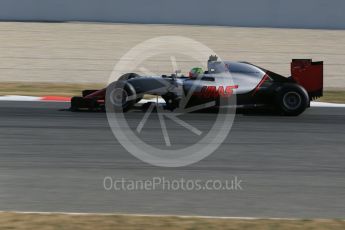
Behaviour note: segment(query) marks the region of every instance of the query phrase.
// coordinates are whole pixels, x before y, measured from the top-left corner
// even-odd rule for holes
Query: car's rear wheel
[[[297,116],[304,112],[309,105],[309,98],[308,94],[304,88],[296,84],[289,84],[282,86],[278,91],[276,97],[276,105],[281,113],[284,115],[289,116]]]

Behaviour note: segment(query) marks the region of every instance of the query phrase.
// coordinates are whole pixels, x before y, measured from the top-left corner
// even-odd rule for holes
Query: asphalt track
[[[155,167],[142,162],[131,155],[116,141],[108,125],[105,113],[75,113],[59,110],[67,107],[67,103],[15,102],[0,102],[0,210],[36,211],[89,212],[102,212],[223,216],[277,217],[302,218],[345,218],[345,108],[312,108],[299,117],[285,117],[261,115],[237,115],[231,132],[224,143],[215,153],[198,163],[185,167],[172,169]],[[237,176],[242,182],[243,191],[106,191],[103,187],[103,178],[107,177],[143,180],[155,177],[198,179],[204,180],[211,179],[227,180]],[[205,123],[213,114],[195,114],[195,122]],[[132,119],[139,119],[139,115],[133,115]],[[174,129],[175,134],[179,134],[180,129]]]

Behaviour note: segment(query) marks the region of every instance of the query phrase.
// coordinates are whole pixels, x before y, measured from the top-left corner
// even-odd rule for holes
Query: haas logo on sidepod
[[[203,86],[201,90],[197,95],[198,96],[205,98],[210,98],[225,97],[229,97],[233,95],[233,89],[237,89],[238,87],[238,85],[232,85],[234,86],[229,86],[223,87],[225,86],[219,86],[218,88],[215,86]]]

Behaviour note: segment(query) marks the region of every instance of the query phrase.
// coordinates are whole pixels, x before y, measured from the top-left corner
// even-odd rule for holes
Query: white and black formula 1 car
[[[115,82],[111,84],[106,88],[99,90],[84,90],[81,97],[73,97],[71,101],[71,110],[74,111],[85,109],[94,110],[104,110],[109,101],[116,111],[122,111],[127,112],[146,95],[153,95],[162,97],[166,103],[165,108],[171,110],[177,109],[182,105],[186,107],[195,106],[207,103],[214,100],[214,107],[221,106],[228,102],[227,98],[236,98],[235,103],[236,107],[254,108],[261,107],[273,109],[281,114],[289,116],[297,116],[306,110],[310,105],[310,101],[322,96],[323,94],[323,62],[313,62],[309,59],[293,59],[291,65],[291,77],[285,77],[265,69],[246,62],[238,62],[218,61],[217,56],[211,56],[208,61],[208,69],[205,71],[200,68],[193,68],[188,76],[180,76],[176,73],[171,75],[153,76],[143,76],[133,73],[125,74]]]

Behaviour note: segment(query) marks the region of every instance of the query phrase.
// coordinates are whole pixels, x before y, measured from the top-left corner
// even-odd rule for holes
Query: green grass
[[[338,90],[336,91],[326,91],[324,92],[324,96],[318,99],[317,101],[324,102],[342,103],[345,103],[345,90],[343,91]]]
[[[259,220],[224,219],[196,218],[168,217],[149,217],[137,216],[115,215],[74,215],[52,214],[28,214],[0,213],[0,229],[5,229],[46,230],[56,230],[60,229],[67,230],[72,230],[76,229],[83,230],[104,230],[119,229],[134,230],[139,229],[146,230],[190,230],[194,229],[198,230],[217,229],[240,230],[247,230],[251,229],[262,230],[270,229],[279,230],[302,230],[306,229],[311,230],[341,230],[345,229],[345,221],[341,220]]]
[[[8,82],[6,83],[0,83],[0,95],[14,95],[37,96],[74,96],[81,95],[81,91],[87,89],[100,89],[106,86],[102,84],[83,84],[61,83],[20,83]]]

